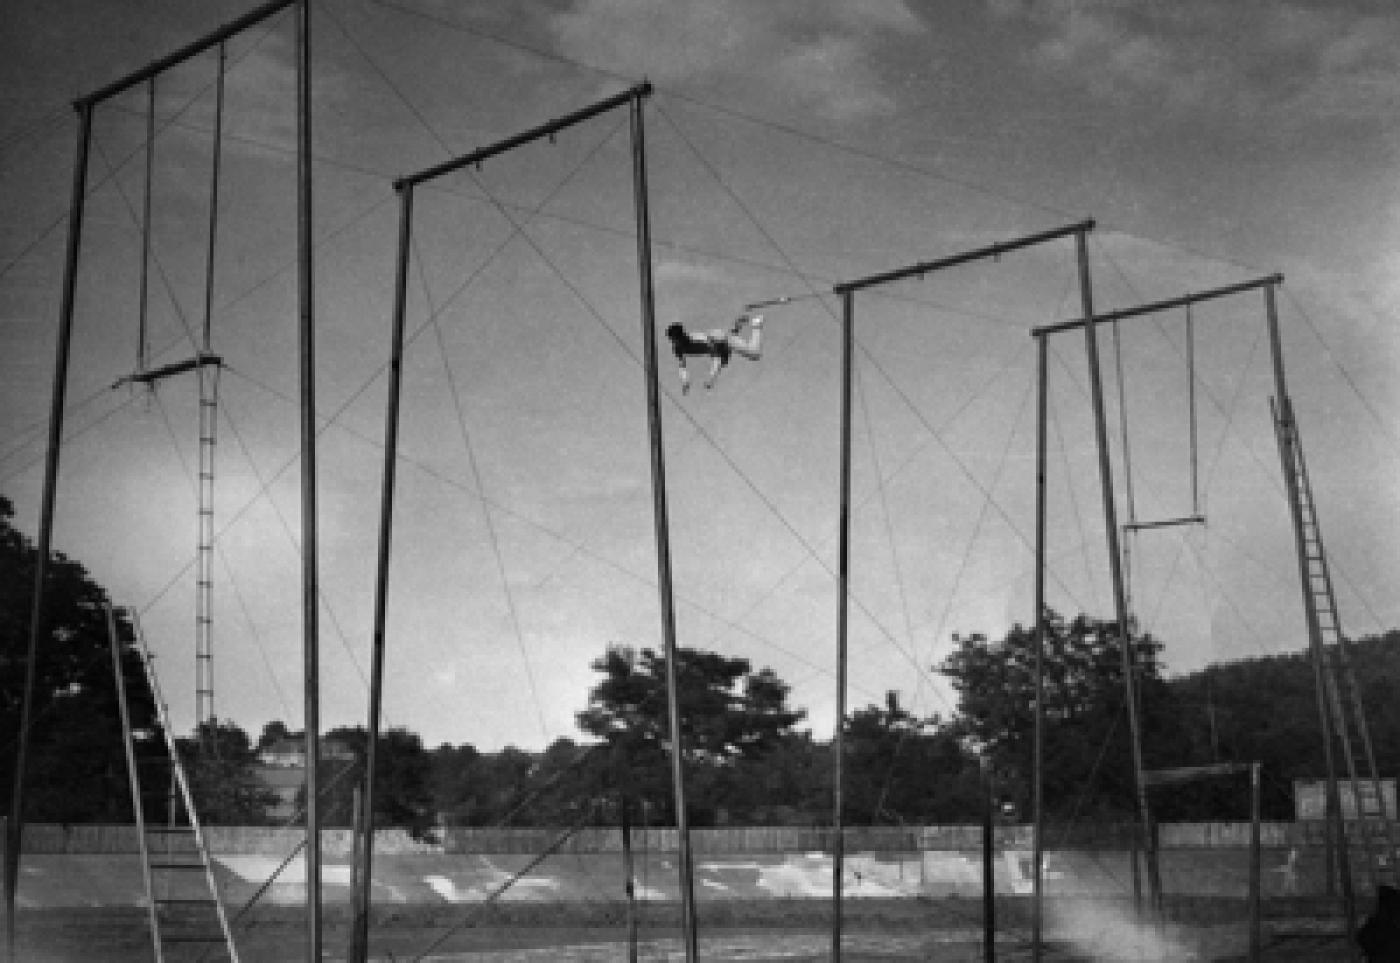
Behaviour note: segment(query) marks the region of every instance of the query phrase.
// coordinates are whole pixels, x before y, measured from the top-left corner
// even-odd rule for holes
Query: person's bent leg
[[[750,360],[760,360],[761,354],[762,316],[755,316],[750,320],[751,330],[747,339],[739,337],[736,332],[727,338],[730,348]]]

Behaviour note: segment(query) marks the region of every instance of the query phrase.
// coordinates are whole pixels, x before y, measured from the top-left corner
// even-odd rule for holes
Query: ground
[[[626,909],[623,904],[593,903],[582,906],[525,905],[377,908],[372,923],[372,959],[533,963],[606,963],[627,959]],[[843,959],[852,963],[883,961],[970,961],[984,959],[980,903],[963,900],[866,900],[843,913]],[[697,915],[701,958],[710,961],[813,961],[830,959],[831,929],[828,904],[806,899],[727,906],[701,903]],[[147,963],[152,957],[144,911],[137,907],[21,910],[17,928],[17,959],[33,963]],[[1041,957],[1050,963],[1087,960],[1246,960],[1248,930],[1239,922],[1171,922],[1155,933],[1129,933],[1113,923],[1120,907],[1103,913],[1102,927],[1086,926],[1072,943],[1067,934],[1052,934]],[[1347,959],[1345,939],[1334,923],[1313,921],[1297,914],[1302,906],[1274,907],[1263,931],[1264,960],[1319,961]],[[306,959],[307,927],[302,913],[289,906],[258,911],[237,928],[241,960],[253,963],[289,963]],[[642,906],[638,930],[639,961],[684,960],[676,906]],[[1024,898],[998,900],[997,960],[1029,960]],[[323,920],[322,941],[325,959],[345,959],[350,922],[343,911],[328,909]],[[1231,915],[1198,907],[1171,907],[1172,914]]]

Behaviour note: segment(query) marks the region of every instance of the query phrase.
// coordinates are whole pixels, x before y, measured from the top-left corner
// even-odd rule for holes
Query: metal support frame
[[[19,730],[16,749],[10,813],[6,824],[5,869],[5,890],[8,957],[17,961],[15,908],[24,820],[24,789],[39,638],[48,631],[45,621],[46,581],[50,552],[74,313],[78,264],[80,251],[93,116],[92,104],[78,103],[79,124],[70,203],[66,253],[55,362],[41,508]]]
[[[1072,236],[1079,237],[1094,227],[1094,220],[1084,220],[1077,223],[838,284],[832,289],[842,300],[843,333],[841,415],[841,493],[837,615],[837,716],[833,746],[833,904],[832,959],[839,962],[841,955],[843,840],[843,735],[845,718],[849,578],[851,411],[854,350],[855,293],[864,289],[911,278],[919,278],[945,268],[981,260],[998,258],[1005,253]],[[1043,592],[1042,566],[1037,566],[1037,626],[1042,622]],[[1037,866],[1036,886],[1039,893],[1039,872]],[[1035,844],[1039,855],[1039,836],[1037,832]],[[1037,901],[1036,920],[1038,924],[1039,905]],[[1043,517],[1037,524],[1043,529]]]
[[[46,582],[51,543],[72,335],[94,111],[102,103],[211,48],[221,42],[303,0],[272,0],[200,39],[72,102],[79,119],[69,207],[67,238],[47,444],[25,674],[10,813],[6,823],[5,869],[4,873],[8,956],[15,959],[15,906],[23,828],[24,789],[38,642],[46,629]],[[152,95],[147,92],[148,113],[153,112]],[[305,252],[304,263],[309,263],[309,246]],[[303,170],[309,179],[309,160]],[[143,238],[143,252],[150,243]],[[305,105],[299,101],[299,117]],[[137,349],[143,359],[144,348]]]
[[[1074,330],[1084,330],[1092,403],[1094,411],[1100,478],[1117,622],[1124,665],[1125,689],[1130,719],[1140,836],[1145,856],[1150,899],[1155,909],[1161,900],[1160,882],[1142,759],[1139,700],[1129,636],[1129,618],[1116,519],[1096,333],[1097,324],[1139,317],[1262,288],[1270,289],[1283,280],[1278,274],[1120,310],[1096,314],[1093,307],[1084,231],[1076,234],[1083,316],[1078,319],[1034,327],[1030,333],[1040,342],[1040,405],[1037,446],[1037,578],[1036,657],[1037,661],[1036,756],[1043,752],[1043,734],[1041,662],[1044,642],[1043,587],[1045,504],[1045,398],[1047,373],[1044,355],[1049,335]],[[1042,867],[1040,807],[1037,801],[1035,845],[1033,931],[1038,955],[1042,905]],[[1195,495],[1193,491],[1193,514],[1182,518],[1144,523],[1131,522],[1121,528],[1123,532],[1202,522],[1204,518],[1194,513]],[[1041,790],[1038,770],[1033,794],[1038,798]]]
[[[1294,415],[1287,387],[1276,305],[1275,286],[1271,284],[1263,289],[1275,393],[1275,421],[1282,471],[1289,504],[1313,669],[1326,773],[1326,819],[1329,845],[1336,839],[1346,929],[1350,941],[1355,932],[1355,907],[1345,820],[1341,811],[1334,751],[1333,711],[1341,718],[1341,706],[1335,702],[1335,691],[1329,685],[1318,612],[1309,579],[1305,536],[1296,466],[1296,436],[1292,429]]]
[[[307,860],[306,933],[307,959],[320,961],[322,954],[321,858],[319,781],[319,616],[315,378],[312,237],[312,152],[310,62],[311,0],[299,0],[296,16],[296,126],[299,377],[300,410],[303,675]]]
[[[1161,894],[1155,838],[1144,776],[1140,704],[1119,538],[1103,393],[1086,237],[1082,232],[1076,236],[1076,246],[1090,391],[1095,423],[1095,434],[1106,536],[1129,723],[1139,821],[1146,864],[1150,903],[1154,914],[1159,908]]]
[[[836,713],[832,751],[833,757],[832,850],[833,854],[831,958],[835,961],[841,960],[843,911],[842,899],[844,867],[844,739],[846,716],[850,567],[850,514],[852,431],[852,395],[854,359],[855,296],[853,289],[839,291],[842,307],[841,415],[840,470],[839,483],[839,525],[836,674]]]
[[[392,182],[401,199],[391,344],[374,616],[368,740],[364,799],[355,833],[361,838],[362,866],[353,898],[352,961],[367,959],[369,895],[372,875],[376,749],[382,704],[393,509],[409,272],[415,188],[422,184],[561,131],[619,107],[628,106],[630,113],[634,198],[645,375],[662,631],[667,663],[667,688],[673,788],[679,836],[679,867],[686,959],[691,963],[698,959],[692,857],[685,799],[677,679],[677,653],[661,418],[661,396],[656,359],[655,315],[642,102],[653,90],[646,82],[580,110]]]
[[[1033,814],[1032,867],[1032,959],[1039,962],[1043,938],[1043,867],[1044,859],[1043,828],[1044,694],[1046,512],[1048,427],[1048,338],[1037,335],[1037,403],[1035,561],[1034,594],[1034,709],[1032,799]]]

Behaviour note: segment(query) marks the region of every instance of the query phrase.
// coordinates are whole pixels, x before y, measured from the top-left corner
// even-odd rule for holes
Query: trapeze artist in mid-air
[[[687,356],[709,356],[711,360],[710,368],[704,384],[707,389],[712,388],[722,368],[726,366],[732,353],[737,353],[750,360],[757,361],[761,356],[762,315],[745,314],[735,321],[728,332],[718,328],[699,334],[688,332],[680,322],[670,324],[665,331],[678,361],[678,371],[683,393],[688,393],[690,383],[686,363]],[[747,339],[739,334],[746,323],[750,329]]]

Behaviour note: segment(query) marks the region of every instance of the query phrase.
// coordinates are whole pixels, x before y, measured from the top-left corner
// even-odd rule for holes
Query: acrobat
[[[687,356],[709,356],[711,360],[710,368],[704,384],[707,389],[712,388],[722,368],[726,366],[732,353],[736,353],[755,362],[761,358],[762,315],[743,315],[734,322],[729,332],[719,329],[697,334],[688,332],[681,323],[671,323],[664,332],[670,341],[678,363],[678,371],[683,394],[688,393],[690,384],[686,363]],[[747,339],[739,334],[746,323],[751,327]]]

